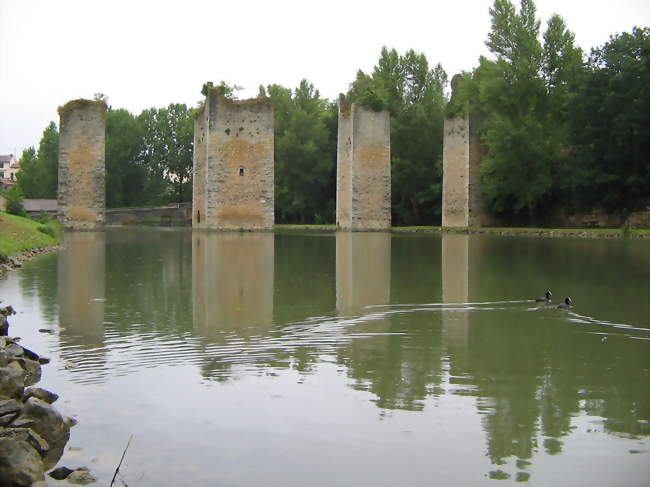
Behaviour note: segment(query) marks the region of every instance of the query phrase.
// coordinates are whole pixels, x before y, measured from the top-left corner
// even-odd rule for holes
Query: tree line
[[[481,167],[481,187],[490,210],[504,222],[549,223],[549,216],[598,208],[626,213],[650,205],[650,55],[650,29],[646,27],[615,35],[587,56],[575,44],[575,37],[559,14],[551,17],[542,31],[533,0],[522,0],[518,9],[510,0],[495,0],[490,10],[491,28],[486,43],[492,58],[481,57],[475,70],[460,74],[453,99],[447,98],[448,77],[441,64],[431,65],[424,54],[410,50],[402,54],[384,47],[371,73],[359,70],[346,95],[348,100],[391,113],[392,212],[394,225],[436,225],[441,219],[443,130],[445,117],[477,115],[482,121],[481,136],[488,153]],[[259,87],[259,96],[270,97],[275,110],[275,185],[276,219],[277,223],[331,223],[335,222],[336,182],[337,102],[322,97],[314,85],[305,79],[294,89],[274,84]],[[181,103],[147,110],[135,115],[124,109],[109,108],[106,115],[106,195],[108,207],[142,206],[191,201],[192,179],[193,121],[200,104],[193,108]],[[58,149],[58,131],[53,121],[45,130],[38,147],[24,150],[17,182],[26,198],[56,198]],[[236,98],[238,87],[220,83],[223,95]]]

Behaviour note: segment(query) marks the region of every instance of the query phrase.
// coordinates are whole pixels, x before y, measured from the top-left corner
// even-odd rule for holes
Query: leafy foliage
[[[147,176],[147,169],[140,157],[143,151],[143,127],[139,120],[126,110],[120,109],[116,110],[108,110],[106,118],[106,202],[108,208],[135,206],[139,206],[147,203],[147,194],[141,190],[146,186]]]
[[[6,211],[7,213],[19,216],[26,216],[26,212],[23,206],[23,195],[21,189],[17,186],[13,186],[4,193],[4,196],[6,200]]]
[[[536,8],[533,0],[522,0],[518,12],[509,0],[495,0],[491,10],[491,29],[486,44],[495,57],[493,61],[481,56],[478,67],[471,76],[465,76],[457,109],[463,104],[483,118],[482,138],[489,152],[481,167],[481,188],[494,212],[503,215],[526,214],[533,224],[542,206],[547,210],[557,190],[558,174],[565,165],[569,133],[568,122],[568,105],[573,95],[574,81],[582,69],[582,53],[574,44],[574,35],[568,30],[562,18],[555,14],[550,18],[543,36],[544,44],[540,40],[540,23],[536,16]]]
[[[183,104],[171,104],[166,108],[144,110],[138,118],[143,128],[142,162],[147,168],[147,177],[145,181],[145,190],[151,204],[160,204],[173,199],[179,202],[191,200],[191,185],[193,142],[193,120],[191,111]]]
[[[575,97],[571,101],[571,164],[565,171],[566,183],[563,187],[563,195],[577,207],[603,206],[607,210],[617,209],[631,211],[650,205],[650,87],[650,28],[635,28],[629,33],[623,33],[612,37],[604,46],[592,50],[587,67],[579,78]]]
[[[276,222],[281,223],[332,223],[335,218],[336,166],[336,107],[320,96],[319,92],[311,83],[303,79],[294,91],[276,84],[260,88],[260,96],[267,96],[271,98],[274,108],[275,140],[275,190]]]
[[[57,198],[58,182],[58,159],[59,137],[57,126],[53,121],[48,126],[44,131],[41,139],[39,145],[38,153],[32,148],[24,150],[21,157],[21,168],[17,175],[18,184],[26,198],[53,199]]]

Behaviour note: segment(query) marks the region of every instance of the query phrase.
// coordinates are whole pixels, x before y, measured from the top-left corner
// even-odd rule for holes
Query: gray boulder
[[[21,357],[24,355],[24,351],[23,347],[16,343],[11,342],[10,341],[5,348],[5,350],[11,360],[11,358],[16,358]]]
[[[5,367],[0,367],[0,399],[4,399],[13,398],[18,399],[22,396],[24,389],[24,380],[26,373],[19,364],[12,362]]]
[[[49,449],[43,458],[43,462],[46,469],[53,467],[61,457],[66,444],[69,438],[70,423],[52,406],[46,402],[34,397],[30,397],[26,402],[21,414],[13,421],[12,427],[19,427],[30,428],[44,439],[49,445]]]
[[[31,397],[35,397],[50,404],[54,403],[59,397],[56,393],[51,392],[42,388],[36,387],[29,387],[24,390],[24,393],[22,398],[23,402],[27,401]]]
[[[96,482],[97,479],[91,474],[87,468],[83,467],[74,471],[66,478],[69,483],[80,485],[86,485],[91,483]]]
[[[25,386],[30,386],[35,384],[40,381],[41,377],[41,367],[39,362],[26,358],[22,358],[17,360],[17,361],[26,372],[25,379]]]
[[[40,455],[32,446],[25,442],[10,438],[0,437],[0,485],[5,486],[29,486],[36,482],[44,479],[44,465]]]
[[[0,400],[0,416],[7,414],[20,412],[22,408],[22,404],[14,399],[10,399],[6,400]]]
[[[0,429],[0,437],[12,438],[16,440],[25,442],[29,444],[41,454],[41,456],[46,453],[49,448],[49,444],[39,435],[31,429],[27,428],[12,428]]]

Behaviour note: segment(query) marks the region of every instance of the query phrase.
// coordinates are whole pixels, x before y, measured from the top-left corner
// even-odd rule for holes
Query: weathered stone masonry
[[[337,227],[344,230],[380,230],[389,229],[391,225],[391,178],[390,155],[390,117],[387,111],[375,112],[357,104],[348,104],[342,96],[339,103],[337,162]]]
[[[105,204],[105,117],[107,108],[104,102],[79,99],[71,101],[59,108],[60,122],[58,183],[59,219],[65,228],[76,229],[91,229],[103,225]]]
[[[227,230],[272,230],[274,223],[274,153],[273,110],[270,100],[262,99],[235,101],[226,98],[214,88],[209,86],[205,106],[198,116],[195,126],[193,213],[192,221],[195,228]]]
[[[485,226],[491,224],[491,217],[485,209],[480,189],[480,164],[486,153],[486,148],[480,139],[481,118],[476,112],[445,119],[444,126],[443,155],[443,184],[442,227],[464,227]],[[456,75],[452,81],[452,99],[460,79]]]

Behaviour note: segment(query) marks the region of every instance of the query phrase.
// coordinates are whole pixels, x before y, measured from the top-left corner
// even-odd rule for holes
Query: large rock
[[[24,380],[26,373],[19,364],[13,362],[5,367],[0,367],[0,399],[4,399],[13,398],[18,399],[22,396],[24,389]]]
[[[11,428],[0,429],[0,437],[12,438],[16,440],[25,442],[29,444],[43,456],[49,450],[49,444],[39,435],[31,429],[27,428],[15,428],[11,427]]]
[[[35,397],[30,397],[26,402],[21,414],[16,418],[12,424],[13,427],[19,427],[30,428],[44,439],[48,443],[50,447],[43,459],[44,464],[46,469],[50,468],[55,465],[62,455],[65,446],[69,438],[70,423],[51,405]]]
[[[0,416],[7,414],[20,412],[22,408],[22,404],[14,399],[10,399],[6,400],[0,400]]]
[[[13,399],[7,400],[0,400],[0,426],[5,426],[11,423],[15,417],[19,414],[22,409],[23,405],[22,403]]]
[[[74,471],[66,478],[69,483],[80,485],[85,485],[96,482],[97,479],[91,474],[87,468],[83,467]]]
[[[17,440],[13,438],[6,438],[0,437],[0,485],[16,487],[29,486],[36,482],[44,479],[44,465],[40,455],[32,446],[25,442]]]
[[[10,358],[15,358],[22,357],[24,353],[24,351],[23,347],[16,343],[11,342],[6,345],[5,350],[7,354],[8,354]]]
[[[59,397],[56,393],[51,392],[42,388],[36,387],[29,387],[24,390],[24,393],[22,398],[23,402],[27,401],[31,397],[35,397],[50,404],[54,403]]]
[[[41,377],[41,367],[39,362],[29,359],[25,358],[21,358],[17,360],[17,361],[25,371],[26,373],[24,381],[25,386],[30,386],[35,384],[40,381]]]

